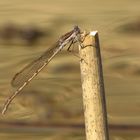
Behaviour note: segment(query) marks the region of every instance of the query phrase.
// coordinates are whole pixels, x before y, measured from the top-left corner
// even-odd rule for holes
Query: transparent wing
[[[59,46],[57,45],[54,46],[56,47],[51,48],[44,53],[39,58],[35,60],[24,68],[14,76],[11,82],[11,84],[13,87],[17,87],[18,88],[22,86],[23,84],[27,82],[39,73],[51,60],[56,54],[56,52],[60,51],[59,50]]]

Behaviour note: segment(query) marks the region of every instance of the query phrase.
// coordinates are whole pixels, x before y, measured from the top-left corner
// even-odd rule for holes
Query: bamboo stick
[[[109,140],[108,130],[107,123],[107,116],[106,107],[105,96],[104,87],[103,76],[101,59],[99,41],[98,32],[96,31],[97,32],[92,32],[88,35],[85,38],[83,44],[84,47],[79,47],[79,51],[81,60],[80,62],[81,72],[81,76],[83,95],[84,113],[85,119],[86,139],[89,140]]]

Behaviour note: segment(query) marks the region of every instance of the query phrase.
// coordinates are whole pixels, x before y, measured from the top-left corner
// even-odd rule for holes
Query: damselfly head
[[[74,27],[74,32],[75,30],[76,34],[80,34],[81,33],[80,29],[76,24]]]

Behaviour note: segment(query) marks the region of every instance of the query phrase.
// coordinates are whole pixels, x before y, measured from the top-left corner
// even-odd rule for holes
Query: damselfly
[[[67,33],[60,37],[60,39],[58,40],[54,46],[49,49],[42,55],[37,59],[28,65],[24,68],[18,73],[15,75],[11,82],[11,85],[17,88],[17,89],[6,101],[2,110],[2,114],[6,114],[5,113],[13,99],[18,95],[27,84],[29,84],[30,81],[45,67],[54,57],[59,52],[68,44],[70,43],[68,50],[73,43],[81,41],[80,40],[80,38],[81,32],[78,26],[75,26],[73,30]]]

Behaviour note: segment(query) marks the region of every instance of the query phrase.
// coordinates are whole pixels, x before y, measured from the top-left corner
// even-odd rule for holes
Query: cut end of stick
[[[91,31],[90,34],[91,36],[95,36],[98,32],[99,31]]]

